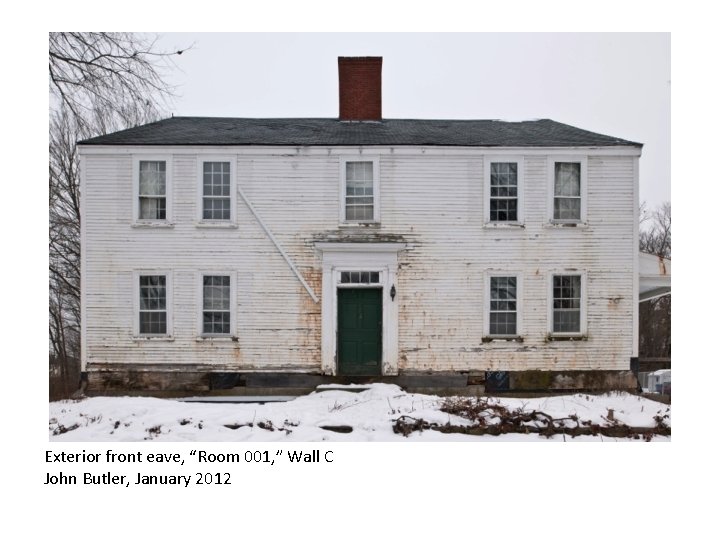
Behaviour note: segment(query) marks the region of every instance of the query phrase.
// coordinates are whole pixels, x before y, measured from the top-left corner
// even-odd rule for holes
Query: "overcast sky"
[[[651,207],[670,199],[670,34],[460,34],[327,34],[215,34],[163,34],[159,43],[163,48],[184,47],[194,43],[194,48],[176,59],[177,69],[168,77],[179,95],[172,107],[175,115],[258,117],[338,117],[337,56],[383,56],[383,116],[387,118],[486,119],[516,120],[546,118],[645,144],[640,162],[640,195]]]

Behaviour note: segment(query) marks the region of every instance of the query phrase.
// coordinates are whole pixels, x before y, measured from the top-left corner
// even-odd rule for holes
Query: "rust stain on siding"
[[[303,350],[303,354],[307,355],[307,360],[319,366],[321,362],[321,317],[322,295],[322,270],[318,268],[306,268],[300,271],[310,287],[319,298],[319,302],[315,303],[309,295],[303,289],[302,294],[302,303],[299,316],[299,326],[308,330],[300,333],[300,346]]]

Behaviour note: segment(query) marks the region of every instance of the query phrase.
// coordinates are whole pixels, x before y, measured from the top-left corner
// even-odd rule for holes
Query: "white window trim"
[[[197,159],[197,199],[196,226],[201,227],[233,228],[237,227],[237,185],[236,168],[237,156],[227,155],[199,155]],[[207,162],[230,162],[230,220],[211,220],[203,219],[203,165]]]
[[[507,270],[489,270],[485,272],[484,294],[483,327],[483,337],[488,339],[501,341],[504,340],[515,340],[523,337],[523,281],[523,273],[519,271]],[[490,334],[490,312],[491,290],[491,277],[516,277],[516,334],[512,335],[502,335]]]
[[[558,269],[549,271],[547,275],[547,324],[548,336],[563,338],[587,338],[587,307],[588,303],[587,290],[587,272],[583,270],[571,269]],[[581,280],[580,321],[580,332],[553,332],[554,323],[553,319],[554,315],[553,304],[554,297],[553,286],[553,276],[580,276]]]
[[[174,336],[173,317],[173,271],[162,269],[137,269],[132,271],[133,287],[133,314],[132,335],[133,339],[142,341],[149,340],[172,341]],[[166,280],[166,334],[141,334],[139,322],[140,306],[140,287],[139,282],[140,276],[165,276]]]
[[[134,227],[173,227],[173,206],[172,155],[163,154],[133,155],[133,192],[132,211],[133,221],[132,223]],[[166,218],[162,220],[139,219],[139,165],[140,161],[164,161],[166,165]]]
[[[339,160],[340,166],[340,189],[339,220],[341,225],[348,226],[360,226],[366,224],[376,224],[380,223],[380,179],[379,156],[367,156],[360,154],[354,155],[340,156]],[[373,219],[368,221],[355,221],[346,219],[346,180],[347,162],[373,162]]]
[[[519,155],[488,155],[484,157],[484,227],[491,228],[514,228],[524,226],[524,208],[525,204],[524,187],[524,157]],[[499,163],[517,163],[517,197],[518,201],[517,216],[518,219],[514,221],[490,221],[491,163]]]
[[[238,303],[237,292],[237,271],[221,270],[203,270],[198,272],[196,280],[197,302],[197,323],[196,328],[198,340],[237,340],[237,307]],[[203,276],[230,276],[230,334],[209,334],[203,332]]]
[[[586,155],[581,156],[575,155],[552,155],[547,157],[548,177],[548,199],[547,208],[548,224],[553,225],[562,226],[568,224],[587,226],[588,170],[588,160]],[[568,163],[580,163],[580,182],[581,214],[579,220],[560,220],[554,218],[555,178],[555,164],[559,162]]]

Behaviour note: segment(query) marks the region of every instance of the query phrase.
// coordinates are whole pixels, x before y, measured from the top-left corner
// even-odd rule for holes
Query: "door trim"
[[[321,370],[326,375],[338,375],[337,356],[337,289],[347,285],[340,283],[341,271],[371,271],[380,273],[380,281],[372,286],[382,289],[382,375],[398,375],[398,309],[402,291],[397,282],[398,260],[398,252],[408,246],[404,243],[336,243],[316,243],[315,247],[321,253],[323,270],[321,307],[322,318]],[[389,292],[394,284],[397,296],[392,300]],[[355,287],[359,284],[346,284]]]

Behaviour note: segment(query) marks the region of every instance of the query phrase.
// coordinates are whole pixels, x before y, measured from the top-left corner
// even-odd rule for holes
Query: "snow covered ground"
[[[237,441],[261,442],[362,441],[555,441],[634,441],[632,439],[585,435],[574,438],[557,435],[550,439],[537,434],[507,434],[498,436],[484,435],[448,434],[430,430],[411,433],[408,437],[392,432],[393,421],[404,415],[438,424],[471,425],[470,420],[440,411],[444,398],[428,395],[407,393],[393,384],[371,384],[364,391],[352,392],[340,388],[317,392],[285,402],[265,403],[195,403],[153,398],[125,397],[100,397],[50,403],[49,437],[51,441],[87,441],[100,442],[123,441],[197,441],[214,442]],[[599,396],[580,394],[539,398],[491,398],[492,402],[513,409],[542,411],[556,418],[577,415],[580,421],[588,420],[601,425],[609,425],[608,414],[618,422],[635,427],[655,427],[654,417],[668,415],[664,422],[670,426],[670,406],[623,392],[615,392]],[[343,433],[325,430],[322,426],[340,426],[353,428],[351,432]],[[670,441],[669,437],[655,436],[652,441]]]

